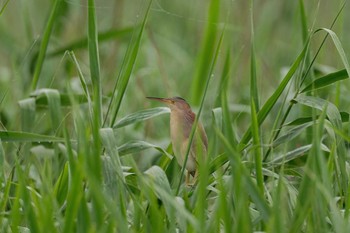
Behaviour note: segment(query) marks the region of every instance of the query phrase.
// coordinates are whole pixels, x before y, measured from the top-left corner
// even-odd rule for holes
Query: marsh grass
[[[297,43],[290,42],[270,54],[262,53],[262,25],[256,22],[256,18],[283,8],[275,0],[264,4],[256,1],[248,3],[235,3],[228,1],[206,1],[205,10],[181,15],[176,12],[189,6],[184,2],[142,1],[141,6],[128,2],[106,3],[90,0],[85,3],[56,0],[51,3],[46,2],[48,20],[33,20],[34,28],[40,28],[40,41],[22,41],[30,50],[16,48],[18,41],[8,39],[14,36],[14,27],[9,26],[10,14],[19,10],[8,0],[1,7],[1,29],[7,42],[0,47],[10,58],[0,70],[0,124],[0,232],[346,232],[350,232],[349,215],[350,204],[349,165],[349,88],[348,81],[350,70],[345,42],[350,36],[346,29],[340,30],[338,25],[347,25],[348,16],[345,3],[333,7],[335,13],[322,15],[322,19],[327,18],[327,25],[317,16],[324,13],[323,2],[292,2],[295,15],[280,19],[283,26],[291,25],[291,17],[299,22],[297,28],[289,27],[286,32],[299,35]],[[144,97],[150,94],[159,95],[182,93],[197,111],[196,125],[200,117],[205,125],[209,140],[209,161],[200,163],[198,184],[193,187],[185,187],[183,180],[185,170],[180,168],[174,158],[168,135],[168,123],[163,119],[169,112],[168,108],[158,106],[153,109]],[[279,81],[262,70],[264,58],[286,54],[293,50],[293,54],[286,55],[287,71],[280,75],[281,65],[271,71]],[[86,34],[65,40],[66,23],[78,13],[81,18],[75,25],[77,30],[84,26]],[[248,51],[234,43],[241,34],[249,34]],[[165,81],[156,70],[165,70],[168,76],[179,76]],[[238,21],[240,16],[244,22],[244,12],[249,12],[248,25]],[[188,85],[186,90],[167,90],[168,85],[177,88]],[[188,73],[190,68],[194,78],[183,79],[181,75]],[[133,23],[125,26],[118,23],[131,18]],[[200,38],[200,43],[191,44],[189,37]],[[178,31],[174,38],[168,39],[172,32],[167,27]],[[251,110],[246,113],[238,103]],[[265,82],[272,82],[271,87],[266,88]],[[109,60],[118,61],[111,67]],[[107,26],[109,21],[114,22],[113,26]],[[23,77],[31,77],[29,82]],[[232,20],[231,15],[239,16]]]

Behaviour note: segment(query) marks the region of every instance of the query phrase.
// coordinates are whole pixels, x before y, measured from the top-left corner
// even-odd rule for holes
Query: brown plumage
[[[171,139],[175,156],[180,166],[183,166],[192,126],[195,120],[196,115],[191,109],[190,105],[183,98],[179,97],[166,98],[150,97],[146,98],[162,102],[168,105],[171,110],[170,119],[170,129]],[[186,184],[189,184],[189,174],[191,174],[194,178],[192,183],[195,183],[198,173],[197,167],[199,159],[206,159],[207,155],[208,140],[203,126],[200,121],[198,122],[196,132],[193,139],[187,161],[186,166],[187,173],[186,180]]]

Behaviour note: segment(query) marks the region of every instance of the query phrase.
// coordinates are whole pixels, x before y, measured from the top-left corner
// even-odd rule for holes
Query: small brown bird
[[[192,126],[195,120],[196,115],[191,109],[190,105],[181,97],[166,98],[150,97],[146,97],[149,99],[159,101],[164,103],[168,105],[171,111],[170,118],[170,129],[171,139],[175,156],[180,166],[183,166],[185,158]],[[207,155],[208,140],[203,125],[198,121],[197,127],[191,146],[186,165],[187,174],[186,177],[186,185],[193,185],[196,181],[198,174],[197,166],[199,159],[206,159]],[[193,177],[193,180],[190,184],[190,173]]]

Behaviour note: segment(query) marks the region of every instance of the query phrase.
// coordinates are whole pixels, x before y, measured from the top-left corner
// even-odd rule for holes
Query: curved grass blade
[[[309,91],[319,89],[330,85],[336,82],[349,78],[349,76],[346,69],[344,69],[342,70],[328,74],[315,80],[310,84],[305,87],[300,93],[308,92]]]
[[[60,93],[60,101],[62,106],[72,106],[71,98],[74,98],[74,103],[79,104],[87,103],[88,101],[85,95],[83,94],[72,94]],[[48,101],[47,96],[43,94],[33,93],[29,96],[35,98],[35,102],[37,106],[42,106],[40,107],[47,106],[48,106]]]
[[[104,156],[103,163],[104,167],[103,171],[104,175],[104,183],[108,192],[111,197],[115,198],[116,207],[120,212],[120,217],[122,218],[119,220],[124,222],[120,224],[122,229],[127,229],[126,219],[127,213],[127,201],[125,189],[125,178],[123,172],[122,165],[120,159],[117,145],[117,141],[113,131],[111,128],[104,128],[100,129],[100,133],[102,142],[109,156]]]
[[[34,95],[37,96],[45,96],[47,100],[48,106],[50,113],[51,120],[53,132],[55,134],[59,127],[62,119],[61,114],[61,109],[60,94],[57,90],[44,88],[45,89],[39,89],[35,91]]]
[[[144,141],[133,141],[126,143],[118,147],[118,151],[120,156],[122,156],[133,153],[137,153],[144,150],[148,149],[153,148],[157,150],[163,154],[170,158],[173,158],[173,156],[167,152],[167,151],[160,147]]]
[[[241,171],[242,178],[244,181],[246,190],[255,204],[257,209],[259,210],[261,218],[266,222],[269,220],[270,216],[270,212],[271,210],[265,199],[264,195],[261,193],[257,185],[251,178],[249,173],[247,169],[242,163],[240,156],[238,153],[227,140],[224,136],[219,130],[220,129],[215,128],[216,133],[223,143],[223,144],[226,149],[229,158],[231,163],[232,168],[236,170],[236,169]]]
[[[128,125],[133,124],[144,121],[153,117],[168,113],[170,113],[170,109],[167,107],[159,107],[155,108],[149,109],[139,111],[126,116],[118,121],[113,127],[114,129],[123,127]]]
[[[313,118],[311,117],[302,117],[294,120],[285,124],[285,126],[301,125],[302,124],[313,121]],[[348,122],[349,122],[349,113],[345,112],[341,111],[343,112],[340,112],[341,119],[343,123]],[[315,118],[317,119],[321,116],[317,115],[316,116]],[[328,118],[328,117],[326,119],[330,120]]]
[[[78,74],[81,84],[82,87],[84,91],[87,102],[88,101],[90,109],[91,112],[91,98],[90,96],[88,87],[84,77],[83,73],[77,60],[73,51],[69,51],[68,54],[72,60],[75,65],[75,66],[77,70]],[[73,96],[75,96],[74,94]],[[92,115],[92,112],[91,113]]]
[[[150,188],[146,190],[154,190],[158,198],[161,199],[165,206],[168,215],[171,221],[175,216],[180,220],[186,221],[191,225],[192,229],[193,228],[197,231],[200,229],[198,220],[185,208],[185,206],[179,203],[179,199],[180,200],[184,201],[180,198],[172,194],[172,191],[166,175],[164,171],[158,166],[153,166],[145,172],[146,176],[146,180],[142,183]]]
[[[308,49],[308,44],[307,42],[302,51],[294,62],[286,75],[275,91],[269,98],[265,103],[260,110],[257,115],[258,125],[260,126],[266,118],[275,104],[279,98],[296,71],[299,66],[305,57],[307,49]],[[251,133],[251,128],[250,126],[243,136],[239,144],[239,150],[240,150],[244,149],[246,144],[248,143],[251,138],[252,134]]]
[[[342,129],[342,123],[341,116],[339,111],[335,105],[323,99],[315,97],[309,96],[300,95],[294,100],[307,106],[317,109],[325,113],[332,125],[337,129],[341,131]],[[340,190],[344,195],[348,189],[348,185],[347,181],[348,177],[348,173],[346,169],[346,160],[347,162],[346,154],[347,154],[344,142],[341,137],[337,136],[335,140],[337,152],[337,158],[334,162],[337,164],[337,168],[339,168],[339,178],[341,183]]]
[[[49,143],[54,142],[63,142],[65,138],[62,138],[51,136],[39,134],[32,133],[20,131],[0,131],[0,139],[4,142],[38,142],[36,143],[47,142]]]
[[[269,167],[274,167],[279,166],[290,161],[305,155],[311,148],[312,147],[312,143],[308,145],[302,146],[295,149],[277,157],[266,163]],[[322,151],[330,153],[330,150],[326,145],[322,144],[320,146]]]
[[[111,159],[113,166],[113,167],[115,171],[119,177],[120,180],[125,181],[123,175],[122,167],[121,162],[119,158],[119,154],[118,150],[117,141],[114,134],[112,129],[110,128],[101,128],[100,131],[101,139],[103,144],[106,149],[107,153]]]
[[[314,122],[310,122],[312,121],[305,123],[297,126],[290,129],[284,134],[278,137],[273,143],[273,147],[275,147],[283,143],[285,143],[295,138],[299,135],[306,129],[314,124]]]
[[[339,39],[335,33],[331,30],[326,28],[322,28],[315,31],[315,33],[316,33],[320,31],[324,31],[327,32],[330,36],[336,48],[341,59],[346,70],[349,76],[350,72],[350,67],[349,63],[347,59],[347,57]]]
[[[136,39],[133,36],[130,42],[123,61],[122,67],[118,75],[117,81],[114,88],[111,100],[110,101],[105,119],[103,125],[104,125],[109,114],[112,110],[112,116],[111,121],[109,125],[113,127],[118,113],[127,87],[138,55],[139,47],[140,49],[141,40],[145,27],[150,10],[152,4],[152,0],[149,0],[145,15],[140,29]],[[112,106],[116,106],[113,109]]]
[[[37,84],[39,80],[40,75],[44,61],[47,49],[52,31],[55,21],[57,21],[57,18],[62,0],[55,0],[48,20],[44,32],[40,46],[40,49],[36,63],[32,82],[32,88],[34,91],[37,87]]]
[[[342,127],[342,122],[340,113],[336,106],[328,101],[325,100],[320,98],[311,96],[300,95],[293,100],[301,104],[323,111],[326,105],[327,107],[326,111],[327,110],[326,114],[328,118],[333,125],[339,129],[343,128]]]

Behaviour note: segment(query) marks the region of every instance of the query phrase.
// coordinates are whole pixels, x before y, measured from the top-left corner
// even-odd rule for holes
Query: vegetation
[[[235,1],[223,0],[171,1],[153,0],[115,1],[39,0],[34,4],[29,1],[4,1],[0,2],[0,209],[0,232],[273,232],[350,232],[349,95],[349,73],[350,7],[341,1]],[[186,98],[204,124],[209,138],[209,162],[200,163],[200,176],[197,186],[185,187],[182,171],[173,157],[169,136],[169,109],[147,100],[146,96],[172,97],[178,95]]]

